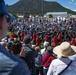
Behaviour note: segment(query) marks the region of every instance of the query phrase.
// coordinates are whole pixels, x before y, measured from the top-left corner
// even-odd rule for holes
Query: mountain
[[[42,10],[42,0],[19,0],[18,2],[10,6],[8,5],[6,6],[8,11],[12,13],[23,13],[36,14],[40,14],[41,16]],[[65,8],[58,3],[57,2],[53,2],[43,1],[43,12],[44,14],[48,12],[68,12],[70,14],[76,14],[76,12],[73,11],[69,9]]]

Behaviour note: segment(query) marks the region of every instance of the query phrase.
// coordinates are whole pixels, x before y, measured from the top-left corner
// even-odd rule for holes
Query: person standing
[[[58,58],[53,60],[50,65],[49,70],[48,69],[47,75],[76,75],[76,68],[75,70],[76,66],[76,60],[72,60],[72,59],[68,57],[76,54],[76,46],[70,45],[70,43],[65,41],[66,42],[63,42],[59,45],[54,48],[53,51],[55,55],[56,53],[56,55],[61,57]]]
[[[50,43],[45,41],[44,44],[44,48],[42,49],[41,50],[42,57],[45,53],[46,55],[46,50],[49,45],[49,44]]]
[[[53,62],[51,61],[55,59],[55,56],[53,54],[53,47],[49,46],[48,46],[46,50],[46,54],[43,55],[42,58],[43,70],[44,75],[46,75],[51,62]]]
[[[25,62],[22,60],[9,53],[5,48],[0,45],[0,75],[30,75],[30,72]],[[7,16],[11,17],[11,15],[7,13],[4,0],[0,0],[0,40],[5,36],[7,32],[8,26],[6,19],[6,15],[9,15]]]
[[[24,39],[24,44],[23,48],[25,53],[25,60],[28,66],[31,73],[31,75],[35,75],[35,58],[36,58],[38,54],[37,51],[34,51],[36,50],[31,47],[31,40],[30,36],[27,35]]]

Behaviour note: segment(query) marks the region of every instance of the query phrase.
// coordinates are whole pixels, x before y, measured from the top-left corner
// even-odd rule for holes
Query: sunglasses
[[[7,21],[8,22],[10,22],[13,18],[14,20],[14,16],[12,14],[8,13],[7,14],[6,6],[4,0],[1,0],[0,3],[0,17],[3,17],[1,16],[6,15]]]

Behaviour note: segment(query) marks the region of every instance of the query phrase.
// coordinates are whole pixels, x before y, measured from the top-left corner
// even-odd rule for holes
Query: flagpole
[[[43,0],[42,1],[42,24],[43,22]]]

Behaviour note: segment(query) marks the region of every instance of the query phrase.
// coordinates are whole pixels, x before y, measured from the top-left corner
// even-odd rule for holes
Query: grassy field
[[[11,32],[7,32],[7,35],[10,35]]]

